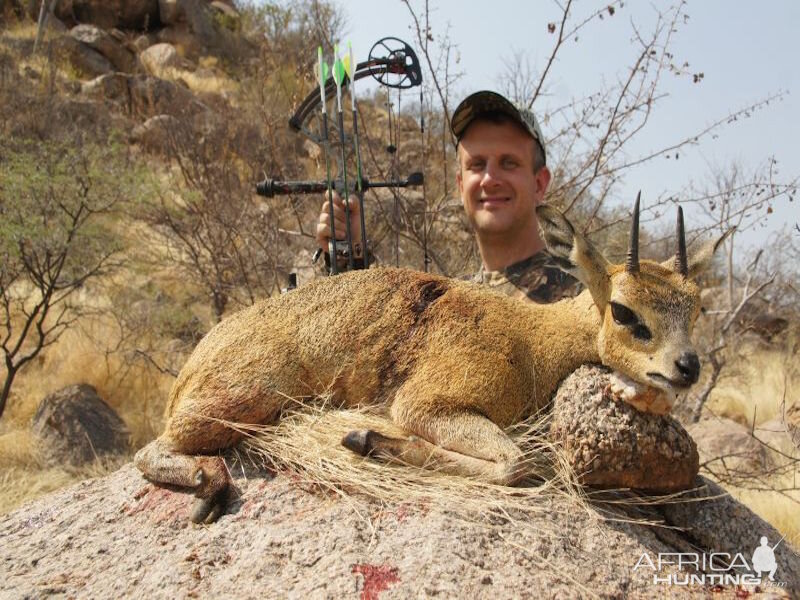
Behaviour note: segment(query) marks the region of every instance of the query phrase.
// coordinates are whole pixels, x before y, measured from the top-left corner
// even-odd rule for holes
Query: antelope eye
[[[616,323],[625,326],[632,326],[638,324],[638,319],[634,312],[622,305],[614,302],[611,302],[612,317]]]

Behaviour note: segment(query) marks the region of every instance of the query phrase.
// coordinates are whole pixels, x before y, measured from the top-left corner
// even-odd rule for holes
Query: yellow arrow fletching
[[[350,57],[351,56],[347,55],[342,59],[343,66],[345,71],[350,79],[352,80],[352,67]]]

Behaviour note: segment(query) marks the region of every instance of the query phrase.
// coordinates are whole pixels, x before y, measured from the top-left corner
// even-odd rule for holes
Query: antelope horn
[[[641,192],[639,191],[635,203],[630,233],[630,239],[626,263],[626,271],[630,273],[639,273],[639,226],[640,200]]]
[[[676,261],[677,272],[681,274],[684,278],[688,278],[688,263],[683,213],[682,207],[678,206],[677,225],[677,229],[678,241],[675,261]]]

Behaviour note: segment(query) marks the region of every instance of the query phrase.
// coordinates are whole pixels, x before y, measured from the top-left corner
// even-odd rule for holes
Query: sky
[[[778,179],[788,181],[800,176],[800,67],[796,32],[800,29],[800,2],[786,0],[752,3],[706,0],[688,2],[684,11],[690,16],[677,30],[672,47],[677,62],[689,61],[691,71],[704,73],[703,81],[695,85],[690,78],[665,77],[662,88],[668,95],[659,104],[650,123],[629,150],[632,155],[643,154],[693,134],[713,122],[760,99],[783,91],[783,99],[719,132],[719,136],[681,154],[680,161],[661,159],[630,171],[617,192],[621,201],[630,202],[641,188],[644,200],[683,191],[692,182],[707,183],[710,170],[737,161],[748,171],[763,167],[771,156],[778,160]],[[556,38],[547,32],[547,24],[560,18],[561,10],[556,2],[496,0],[430,0],[432,29],[436,42],[447,32],[460,58],[456,68],[465,73],[452,94],[456,102],[471,91],[500,88],[499,77],[513,52],[523,52],[535,71],[542,71]],[[623,77],[638,50],[632,40],[634,27],[650,32],[656,20],[656,9],[666,10],[672,3],[629,1],[610,18],[592,22],[578,37],[563,48],[549,80],[549,95],[541,101],[555,106],[597,90],[605,82],[613,82]],[[373,43],[383,36],[396,36],[415,46],[408,8],[399,0],[350,0],[339,2],[347,16],[346,39],[352,42],[357,61],[363,60]],[[775,204],[765,226],[745,232],[738,239],[748,247],[758,246],[781,227],[793,227],[800,219],[800,197],[792,203],[785,200]],[[578,1],[572,5],[575,15],[586,15],[606,3]],[[421,14],[425,0],[411,0],[412,7]],[[686,219],[701,218],[689,207]]]

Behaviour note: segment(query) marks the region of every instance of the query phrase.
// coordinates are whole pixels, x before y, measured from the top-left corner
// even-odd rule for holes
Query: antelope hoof
[[[227,489],[224,489],[208,498],[199,498],[195,501],[190,518],[191,522],[197,524],[210,524],[216,521],[223,513],[227,505]]]
[[[342,440],[341,444],[348,449],[361,456],[368,456],[374,450],[375,446],[376,436],[380,436],[376,432],[369,430],[357,430],[349,432]]]

